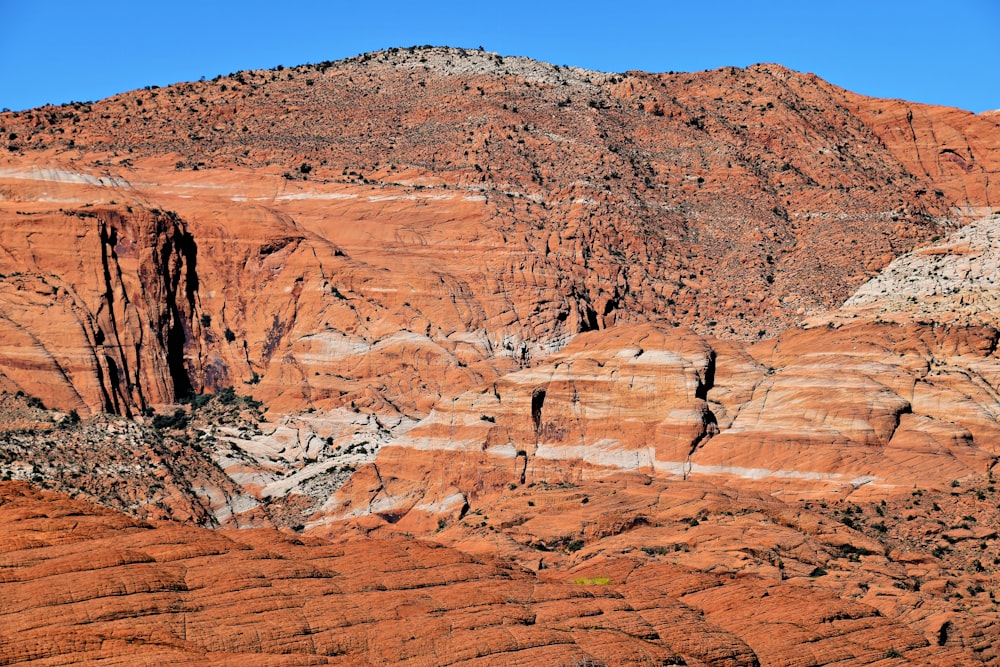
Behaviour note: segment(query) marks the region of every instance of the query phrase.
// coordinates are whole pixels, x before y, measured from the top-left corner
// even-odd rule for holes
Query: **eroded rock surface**
[[[946,324],[958,322],[997,328],[1000,324],[997,282],[1000,277],[1000,217],[992,216],[972,222],[968,225],[896,259],[878,275],[863,285],[838,309],[806,321],[809,325],[820,326],[830,323],[841,323],[859,318],[873,318],[892,321],[918,320]]]
[[[1000,367],[994,355],[999,332],[993,328],[867,323],[833,329],[792,330],[774,340],[744,347],[703,337],[684,329],[640,325],[581,335],[542,365],[505,376],[491,385],[439,404],[428,418],[380,450],[376,463],[356,475],[324,508],[338,519],[374,514],[394,523],[408,516],[419,525],[424,514],[459,514],[470,499],[487,496],[506,486],[546,480],[571,482],[623,472],[639,472],[657,478],[729,478],[744,488],[764,488],[789,494],[896,495],[922,484],[943,484],[957,478],[985,474],[997,460]]]
[[[17,664],[75,664],[94,661],[170,664],[517,665],[553,664],[658,665],[878,664],[969,665],[992,653],[995,630],[969,612],[937,606],[934,619],[926,609],[917,621],[843,593],[857,575],[889,585],[906,574],[878,552],[856,563],[845,556],[863,549],[846,528],[802,509],[772,516],[772,526],[732,539],[782,503],[760,499],[746,501],[739,516],[724,513],[731,500],[713,491],[692,506],[673,508],[670,496],[658,501],[640,484],[633,499],[609,497],[581,507],[580,489],[540,492],[543,502],[572,503],[590,517],[605,515],[617,501],[654,500],[630,526],[611,527],[604,540],[551,555],[551,566],[538,571],[486,553],[474,556],[452,547],[405,537],[355,538],[330,542],[266,530],[212,531],[173,524],[147,524],[69,498],[10,483],[0,484],[0,519],[6,536],[0,556],[5,595],[0,603],[0,655]],[[679,512],[703,517],[696,527],[675,520]],[[809,576],[809,563],[825,562],[831,573]],[[933,601],[927,593],[896,591],[902,595]],[[616,490],[626,497],[631,486],[619,485]],[[717,561],[708,566],[696,553]]]

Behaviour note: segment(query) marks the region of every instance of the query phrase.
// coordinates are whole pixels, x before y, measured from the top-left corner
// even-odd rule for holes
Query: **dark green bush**
[[[186,427],[189,419],[187,413],[182,409],[176,409],[172,415],[162,415],[158,414],[153,417],[152,426],[158,430],[173,429],[179,430]]]

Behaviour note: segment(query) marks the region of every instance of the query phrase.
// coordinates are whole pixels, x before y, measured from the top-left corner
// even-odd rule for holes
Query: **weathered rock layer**
[[[746,347],[702,337],[687,330],[640,325],[581,335],[542,365],[508,375],[490,385],[438,404],[428,418],[383,448],[371,468],[358,472],[324,509],[336,518],[376,515],[391,523],[426,525],[426,515],[460,515],[471,500],[488,497],[508,486],[542,481],[571,483],[625,472],[667,479],[730,478],[742,488],[763,488],[796,497],[815,494],[872,498],[903,494],[919,485],[944,485],[955,479],[987,473],[997,460],[1000,366],[994,355],[999,335],[995,328],[865,323],[833,329],[793,330],[776,339]]]
[[[729,545],[729,562],[744,572],[738,577],[703,571],[694,563],[667,557],[675,550],[649,540],[645,550],[621,548],[630,542],[655,539],[647,526],[607,539],[607,553],[575,564],[556,554],[552,567],[537,572],[489,555],[471,556],[456,549],[406,538],[354,539],[333,543],[267,531],[214,532],[171,524],[147,524],[61,496],[0,483],[0,522],[6,536],[0,557],[4,595],[0,605],[0,653],[8,663],[48,665],[111,662],[138,664],[347,665],[516,665],[557,664],[656,665],[881,664],[893,656],[913,665],[967,665],[989,653],[994,631],[961,634],[971,623],[968,614],[950,613],[944,646],[928,638],[909,620],[840,595],[836,586],[817,585],[797,559],[777,568],[760,560],[780,558],[769,544],[805,559],[828,558],[826,539],[838,544],[836,526],[820,521],[815,538],[779,526]],[[693,528],[682,543],[719,540]],[[872,572],[892,567],[879,555],[865,560]],[[698,508],[705,520],[725,504]],[[746,556],[759,546],[765,550],[755,559]]]

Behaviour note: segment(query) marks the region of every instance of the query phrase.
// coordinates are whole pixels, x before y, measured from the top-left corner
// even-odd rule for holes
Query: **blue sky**
[[[770,61],[813,73],[835,84],[864,94],[960,107],[977,112],[1000,106],[1000,0],[819,1],[811,0],[760,2],[541,2],[400,2],[390,1],[316,2],[308,0],[224,2],[177,0],[169,3],[109,0],[103,2],[0,0],[0,108],[21,109],[52,103],[92,100],[148,85],[164,85],[248,69],[333,60],[383,48],[426,44],[470,47],[607,71],[690,71]]]

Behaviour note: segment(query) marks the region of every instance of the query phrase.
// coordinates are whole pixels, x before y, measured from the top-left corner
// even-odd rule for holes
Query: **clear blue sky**
[[[333,60],[383,48],[427,44],[472,47],[605,71],[689,71],[770,61],[813,73],[835,84],[864,94],[960,107],[977,112],[1000,106],[1000,0],[838,0],[674,2],[524,2],[519,0],[487,2],[347,1],[225,2],[177,0],[172,2],[49,0],[0,0],[0,106],[16,110],[52,103],[92,100],[148,85],[164,85],[248,69]]]

